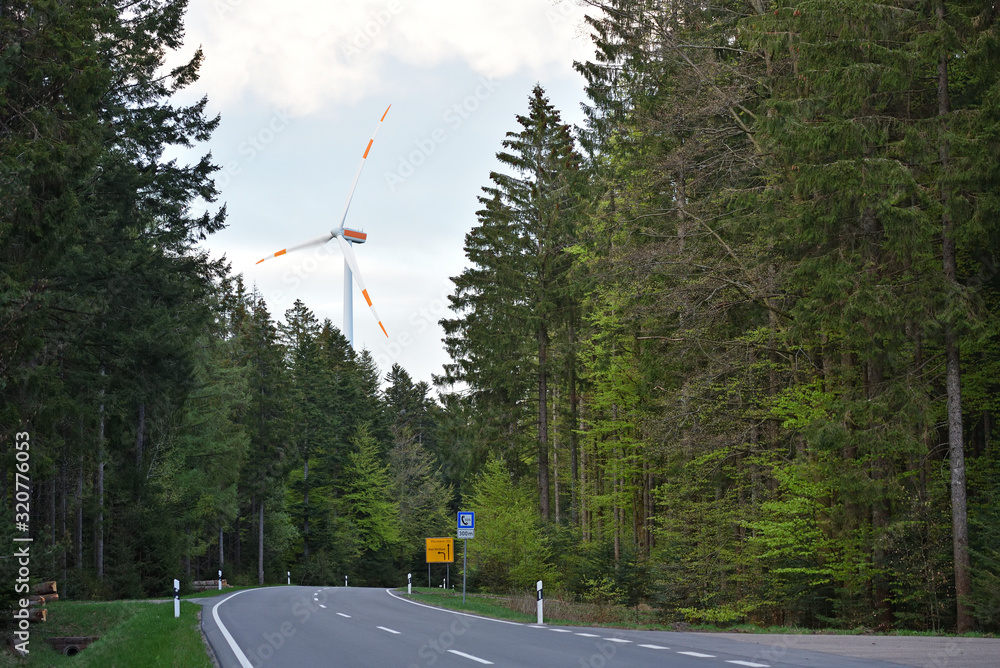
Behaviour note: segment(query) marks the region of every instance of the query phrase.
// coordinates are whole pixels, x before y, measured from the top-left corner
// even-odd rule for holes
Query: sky
[[[430,381],[449,361],[438,320],[455,315],[447,308],[452,281],[467,265],[463,238],[476,224],[477,198],[499,164],[494,157],[506,133],[520,129],[515,116],[527,113],[531,88],[539,82],[567,123],[581,125],[584,81],[572,64],[592,58],[593,46],[583,20],[585,9],[574,0],[246,0],[193,0],[189,6],[184,47],[169,56],[168,64],[187,60],[200,45],[205,57],[200,80],[176,98],[186,103],[207,95],[210,115],[221,114],[221,124],[210,141],[193,149],[199,155],[209,151],[222,170],[215,176],[228,212],[228,227],[203,244],[215,258],[224,255],[249,286],[257,286],[276,320],[300,298],[320,321],[328,318],[339,328],[343,320],[343,260],[336,242],[255,265],[261,258],[334,229],[368,140],[386,108],[392,104],[365,164],[345,225],[368,233],[368,243],[354,246],[359,268],[389,338],[385,337],[354,285],[354,348],[368,348],[384,374],[397,362],[417,381]]]

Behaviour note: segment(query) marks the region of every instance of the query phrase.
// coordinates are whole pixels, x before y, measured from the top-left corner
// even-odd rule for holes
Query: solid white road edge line
[[[451,610],[428,605],[412,601],[394,594],[389,588],[384,591],[394,598],[417,606],[457,615],[469,617],[500,623],[512,625],[524,626],[524,624],[512,621],[495,619],[478,615]]]
[[[235,593],[227,597],[215,605],[212,609],[213,618],[229,645],[231,649],[243,668],[253,668],[253,666],[237,644],[221,620],[217,611],[220,606],[227,601],[232,598],[243,593],[255,590],[244,590]]]
[[[401,634],[401,632],[382,626],[377,626],[376,628],[383,630],[392,634]]]
[[[493,665],[493,662],[484,659],[462,652],[455,650],[449,649],[448,652],[455,654],[486,665]]]

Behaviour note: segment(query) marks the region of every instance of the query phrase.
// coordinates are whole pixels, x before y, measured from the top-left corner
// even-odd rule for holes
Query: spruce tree
[[[451,301],[460,318],[442,321],[447,334],[446,343],[455,363],[450,369],[450,378],[469,383],[476,392],[499,394],[500,405],[508,414],[507,424],[511,437],[525,414],[535,417],[537,481],[541,516],[550,516],[550,491],[548,387],[552,374],[549,350],[551,335],[566,316],[567,275],[573,259],[567,251],[571,244],[583,197],[584,172],[572,135],[540,86],[536,84],[529,99],[529,114],[516,117],[521,129],[507,134],[497,158],[510,173],[491,172],[492,186],[484,187],[478,227],[466,236],[466,255],[476,265],[454,279],[456,291]],[[529,387],[534,391],[534,410],[521,406],[528,398]]]

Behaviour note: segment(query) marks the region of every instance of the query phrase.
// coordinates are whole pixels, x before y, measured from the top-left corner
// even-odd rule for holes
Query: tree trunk
[[[308,482],[309,462],[309,451],[307,446],[305,451],[304,460],[304,476],[303,480],[304,488],[304,504],[303,537],[304,559],[308,561],[309,553],[309,486]]]
[[[263,586],[264,582],[264,501],[262,497],[260,502],[259,509],[258,536],[258,582],[259,586]]]
[[[141,469],[143,456],[144,442],[145,412],[145,404],[140,402],[138,410],[138,420],[136,446],[136,465],[137,469]]]
[[[104,432],[105,428],[104,415],[104,405],[102,401],[99,408],[98,455],[96,488],[97,486],[98,507],[95,525],[95,564],[98,579],[104,579],[104,566],[103,562],[104,552],[104,535],[103,531],[104,513]]]
[[[553,398],[552,404],[552,438],[554,491],[555,511],[555,521],[558,525],[560,521],[560,496],[558,448],[558,427],[557,423],[558,409],[558,388],[554,386],[552,394]]]
[[[957,612],[956,629],[959,634],[972,630],[972,617],[969,601],[971,590],[963,424],[960,373],[960,356],[959,345],[953,322],[945,322],[946,382],[953,535],[953,554]],[[950,288],[958,288],[954,224],[948,209],[950,194],[947,181],[950,158],[947,118],[950,112],[950,99],[948,89],[948,65],[946,48],[942,43],[938,66],[938,114],[941,120],[939,154],[942,172],[941,192],[942,212],[942,251],[944,275]],[[945,21],[944,0],[937,0],[936,15],[939,32],[943,32]]]
[[[577,395],[577,382],[575,370],[576,355],[575,350],[575,329],[571,320],[569,327],[570,346],[569,375],[570,422],[571,426],[570,436],[571,520],[574,526],[579,525],[579,506],[577,482],[579,478],[578,463],[578,436],[577,429],[581,428],[579,421],[579,407]]]
[[[75,565],[77,569],[82,569],[83,565],[82,551],[83,519],[83,492],[84,470],[84,462],[83,455],[80,455],[78,461],[77,480],[74,503],[75,503],[76,523],[74,540],[75,556]]]
[[[540,513],[543,519],[548,520],[550,516],[549,487],[548,443],[547,388],[547,350],[548,338],[546,325],[543,319],[538,330],[538,461],[538,486],[540,502]]]

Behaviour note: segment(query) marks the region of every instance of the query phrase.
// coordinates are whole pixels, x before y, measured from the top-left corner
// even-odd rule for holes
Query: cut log
[[[58,594],[52,593],[44,596],[34,595],[29,596],[29,607],[38,607],[54,601],[60,600]]]
[[[49,581],[38,583],[32,586],[32,593],[42,595],[53,594],[57,592],[57,585],[56,581]]]
[[[47,609],[43,608],[35,608],[29,610],[28,621],[34,623],[45,622],[46,620]]]

